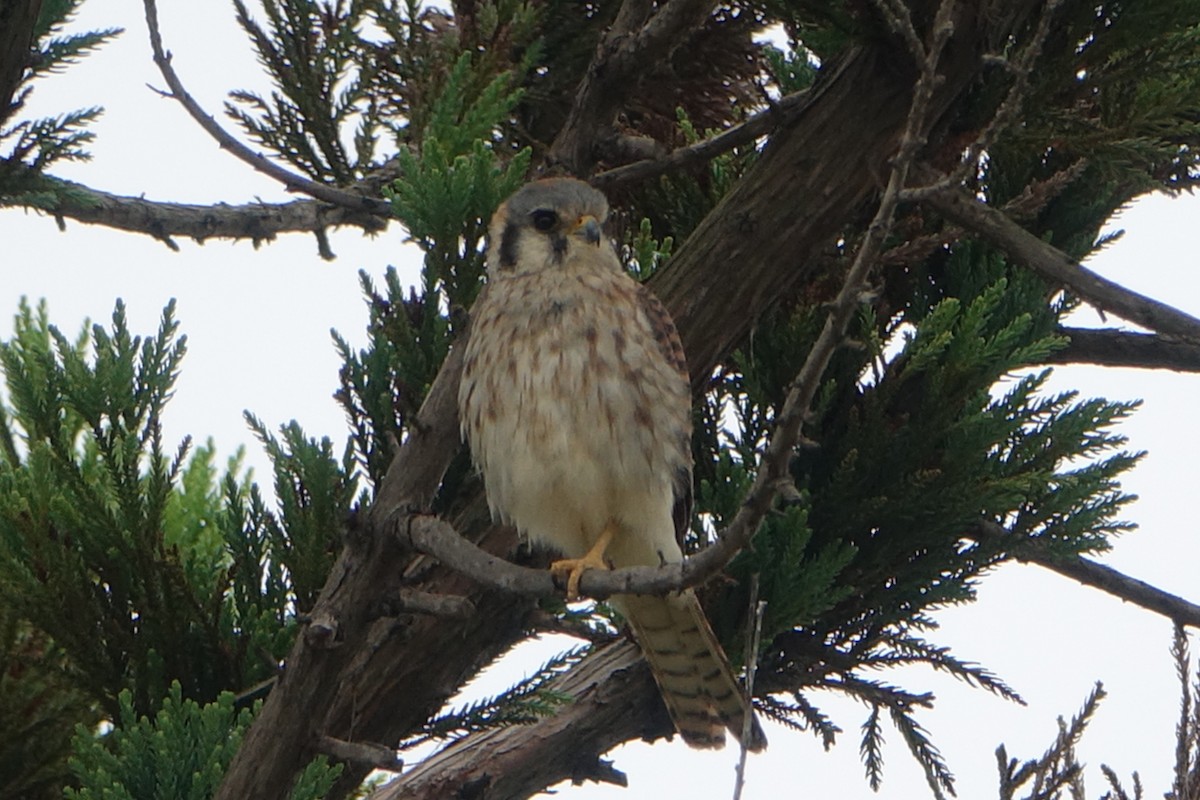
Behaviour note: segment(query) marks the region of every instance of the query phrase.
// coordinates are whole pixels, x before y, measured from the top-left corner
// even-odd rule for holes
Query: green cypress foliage
[[[119,713],[108,733],[99,737],[82,725],[76,731],[71,768],[80,786],[65,791],[66,800],[205,800],[213,795],[252,720],[252,710],[236,707],[234,694],[223,691],[214,702],[202,705],[184,697],[179,682],[173,682],[161,707],[153,717],[136,714],[131,694],[126,690],[119,696]],[[301,775],[291,795],[291,800],[321,800],[341,772],[341,766],[330,766],[323,756],[311,762]]]
[[[33,49],[28,58],[28,67],[24,70],[11,98],[0,97],[0,206],[15,205],[52,210],[59,197],[66,195],[80,196],[69,185],[48,175],[46,170],[61,161],[84,160],[91,158],[85,147],[94,138],[87,125],[102,113],[102,107],[96,106],[63,112],[49,117],[27,118],[20,114],[34,89],[34,81],[63,70],[124,31],[117,27],[63,36],[63,29],[76,12],[81,0],[48,0],[42,3],[32,30]]]

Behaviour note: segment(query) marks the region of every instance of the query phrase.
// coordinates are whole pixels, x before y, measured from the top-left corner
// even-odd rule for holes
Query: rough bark
[[[463,739],[426,760],[404,776],[371,794],[370,800],[439,800],[457,797],[489,798],[526,798],[562,779],[620,781],[623,777],[599,758],[614,745],[636,738],[655,740],[674,732],[638,647],[626,641],[602,647],[555,682],[552,688],[573,698],[570,703],[561,707],[555,715],[531,725],[494,729]]]
[[[458,575],[406,555],[387,532],[406,524],[411,511],[425,507],[456,447],[457,423],[453,400],[459,364],[452,355],[432,388],[413,431],[380,489],[367,533],[350,541],[331,574],[307,629],[288,658],[287,672],[245,740],[217,798],[284,798],[298,768],[313,755],[321,734],[347,741],[392,742],[415,727],[485,660],[521,636],[529,599],[480,591]],[[695,387],[702,386],[717,363],[748,334],[756,319],[781,297],[793,292],[811,273],[812,252],[845,231],[878,188],[907,113],[913,74],[905,57],[884,43],[852,49],[837,65],[830,65],[811,102],[788,128],[776,134],[757,165],[711,214],[656,279],[654,288],[675,317],[689,355]],[[959,20],[946,64],[946,79],[932,101],[939,112],[949,108],[979,72],[982,54],[1016,30],[1037,2],[1024,0]],[[479,611],[467,624],[434,618],[372,618],[371,610],[402,586],[422,592],[467,596]],[[555,743],[562,750],[595,753],[611,744],[597,744],[593,733],[576,725]],[[508,554],[514,539],[503,531],[490,531],[483,540],[486,550]],[[560,766],[539,773],[545,785],[573,774]],[[638,691],[654,692],[647,673]],[[342,790],[360,769],[349,769]],[[478,750],[481,760],[494,754]]]

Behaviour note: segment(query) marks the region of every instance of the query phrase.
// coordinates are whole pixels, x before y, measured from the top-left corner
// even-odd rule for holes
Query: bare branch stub
[[[397,755],[394,749],[375,743],[347,741],[328,736],[321,736],[318,743],[318,749],[336,759],[364,764],[374,768],[394,772],[400,772],[405,764]]]
[[[475,612],[475,606],[467,597],[434,594],[411,589],[401,589],[395,599],[398,610],[405,612],[420,613],[448,619],[465,619]]]

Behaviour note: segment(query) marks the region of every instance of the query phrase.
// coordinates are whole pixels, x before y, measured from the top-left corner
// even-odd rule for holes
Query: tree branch
[[[1053,352],[1044,361],[1048,363],[1085,363],[1106,366],[1172,370],[1178,372],[1200,372],[1200,344],[1152,334],[1110,329],[1093,329],[1070,327],[1062,327],[1057,332],[1069,338],[1070,342],[1066,348]]]
[[[800,114],[812,98],[811,90],[804,90],[784,97],[770,107],[752,115],[742,122],[697,143],[679,148],[660,158],[642,160],[598,173],[589,180],[597,188],[606,190],[652,178],[698,162],[710,160],[737,147],[749,144],[780,126],[788,124]]]
[[[71,182],[61,181],[58,204],[50,211],[62,229],[67,219],[151,236],[178,250],[171,237],[186,237],[201,243],[210,238],[248,239],[257,244],[272,240],[280,233],[314,232],[331,227],[353,225],[369,232],[382,230],[387,224],[378,217],[312,200],[300,200],[279,204],[262,203],[201,205],[151,201],[141,197],[114,195]]]
[[[170,96],[179,101],[195,121],[218,142],[221,147],[256,170],[282,183],[288,191],[300,192],[351,211],[386,217],[390,215],[390,205],[383,199],[365,196],[313,181],[300,175],[293,173],[252,150],[222,128],[185,89],[171,63],[171,55],[164,49],[158,23],[156,0],[144,0],[145,15],[154,60],[170,89]]]
[[[465,619],[475,613],[476,609],[468,598],[457,596],[439,595],[412,589],[401,589],[394,600],[398,611],[427,614],[448,619]]]
[[[572,174],[586,175],[595,161],[595,147],[600,139],[612,136],[612,125],[622,102],[629,95],[628,86],[655,64],[667,61],[675,50],[687,41],[691,33],[703,23],[716,4],[714,0],[673,0],[660,4],[657,11],[646,21],[652,4],[645,0],[625,0],[612,27],[602,39],[579,87],[566,121],[549,149],[549,162],[565,165]]]
[[[394,749],[375,743],[345,741],[324,735],[319,741],[318,749],[340,761],[348,761],[366,765],[374,769],[398,772],[403,769],[404,763],[397,755]]]
[[[1122,599],[1170,619],[1178,625],[1200,628],[1200,606],[1138,579],[1128,576],[1112,568],[1083,557],[1054,555],[1047,552],[1035,541],[1023,544],[1011,554],[1016,560],[1036,564]],[[980,520],[971,532],[978,537],[1011,539],[1015,536],[1001,525],[989,520]]]
[[[1001,249],[1015,261],[1032,270],[1054,284],[1068,289],[1093,306],[1154,331],[1200,343],[1200,320],[1173,307],[1132,291],[1091,271],[1061,251],[1020,227],[1002,212],[988,206],[961,189],[950,189],[928,195],[924,201],[945,218],[977,234]]]

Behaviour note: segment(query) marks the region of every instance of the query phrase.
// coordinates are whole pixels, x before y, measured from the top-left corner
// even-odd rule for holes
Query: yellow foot
[[[604,559],[604,553],[611,541],[613,536],[612,527],[606,527],[590,550],[581,558],[560,560],[551,563],[550,570],[556,579],[567,578],[567,597],[568,603],[579,599],[579,581],[584,571],[588,569],[609,569],[608,565]]]

